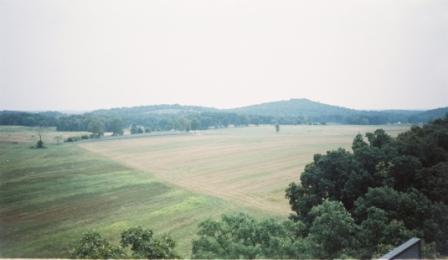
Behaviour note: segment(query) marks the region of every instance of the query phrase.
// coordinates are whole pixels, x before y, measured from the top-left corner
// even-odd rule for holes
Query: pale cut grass
[[[172,136],[157,136],[83,143],[79,145],[89,151],[99,154],[130,167],[147,173],[165,182],[190,191],[211,196],[235,203],[243,208],[250,208],[263,211],[270,215],[286,216],[291,213],[288,203],[284,198],[285,190],[288,184],[297,180],[305,165],[311,162],[314,154],[341,147],[350,149],[353,138],[358,133],[364,134],[382,128],[392,135],[396,135],[409,127],[407,126],[388,125],[384,126],[362,126],[329,125],[325,126],[281,126],[280,132],[276,133],[273,126],[267,126],[211,130]]]

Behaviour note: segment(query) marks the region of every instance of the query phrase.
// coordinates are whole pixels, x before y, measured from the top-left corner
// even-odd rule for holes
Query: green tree
[[[448,255],[448,205],[440,202],[437,202],[432,205],[430,212],[432,216],[424,221],[423,236],[425,239],[425,241],[429,243],[433,241],[435,242],[435,246],[438,252],[442,253],[444,256]]]
[[[352,150],[355,151],[368,147],[368,145],[364,140],[361,134],[357,134],[354,139],[352,143]]]
[[[132,124],[130,129],[130,133],[133,134],[138,134],[139,130],[139,127],[137,125],[133,124]]]
[[[248,215],[242,213],[234,215],[223,215],[219,221],[208,220],[200,224],[198,233],[199,239],[193,241],[192,254],[193,258],[245,258],[249,259],[258,258],[309,258],[307,241],[301,237],[304,233],[304,225],[300,222],[295,223],[290,221],[280,222],[272,219],[268,219],[259,221]]]
[[[42,139],[43,134],[44,130],[42,126],[39,126],[37,129],[37,134],[39,138],[40,139],[36,142],[36,146],[35,147],[39,149],[44,148],[45,148],[44,143]]]
[[[104,133],[104,124],[102,121],[94,119],[93,119],[88,123],[87,130],[90,132],[96,137],[99,137],[103,135]]]
[[[344,207],[342,203],[338,201],[331,201],[327,199],[323,201],[320,205],[313,207],[310,212],[313,219],[310,229],[309,239],[313,242],[312,245],[311,250],[313,257],[322,258],[335,258],[344,253],[349,255],[351,249],[356,248],[357,242],[355,239],[355,235],[357,230],[354,220]]]
[[[371,207],[367,209],[367,219],[363,221],[357,234],[360,243],[357,250],[358,254],[356,255],[362,258],[369,258],[373,256],[380,256],[387,253],[388,249],[400,244],[416,234],[406,228],[403,222],[395,220],[389,220],[386,211],[375,207]]]
[[[292,208],[296,213],[296,218],[304,221],[308,224],[310,219],[308,215],[312,207],[321,203],[323,199],[339,200],[343,202],[345,207],[350,211],[356,198],[365,193],[372,181],[372,177],[364,170],[354,156],[344,149],[339,149],[335,151],[330,151],[325,155],[316,154],[312,163],[308,164],[305,169],[300,178],[300,184],[292,183],[286,191],[286,195]]]
[[[431,203],[429,199],[420,192],[414,189],[407,192],[400,192],[388,187],[379,187],[375,188],[370,188],[366,194],[356,200],[355,205],[354,213],[359,220],[367,219],[369,207],[375,207],[385,211],[390,219],[394,219],[403,221],[409,229],[421,228],[423,224],[423,220],[430,218]]]
[[[76,244],[72,253],[72,258],[80,258],[97,259],[120,258],[124,257],[122,250],[118,247],[113,246],[98,233],[96,232],[88,232],[83,234],[79,242]]]
[[[131,228],[121,233],[121,246],[124,248],[130,247],[132,251],[133,256],[137,258],[147,258],[151,259],[156,258],[177,258],[175,251],[174,253],[175,242],[171,238],[167,236],[163,236],[159,239],[154,237],[152,230],[144,229],[140,227],[135,228]]]
[[[416,186],[415,183],[418,171],[420,171],[422,167],[421,162],[416,157],[408,155],[398,155],[391,159],[390,160],[390,166],[387,173],[386,173],[389,180],[385,183],[391,183],[394,189],[400,191],[406,191]]]
[[[42,139],[38,140],[36,144],[36,148],[45,148],[43,141],[41,140]]]
[[[194,130],[199,130],[200,128],[200,123],[197,119],[193,119],[192,121],[191,119],[191,125],[190,123],[191,129],[191,130],[196,131]]]
[[[378,129],[371,133],[367,133],[366,136],[369,142],[370,146],[374,147],[381,148],[391,143],[393,139],[382,129]]]
[[[448,162],[441,162],[433,166],[426,168],[415,167],[417,170],[413,179],[414,182],[411,184],[414,186],[429,198],[433,201],[444,203],[446,205],[448,205]]]
[[[117,136],[123,135],[123,131],[124,125],[123,121],[120,119],[113,119],[110,123],[110,131],[112,131],[112,135]]]
[[[317,154],[301,175],[299,183],[291,183],[286,191],[286,195],[295,214],[291,218],[311,225],[314,219],[312,209],[326,199],[342,202],[345,209],[352,214],[361,235],[358,237],[360,250],[352,252],[358,257],[373,257],[391,247],[396,246],[413,235],[421,237],[426,245],[434,245],[439,253],[448,254],[448,189],[448,116],[420,127],[415,126],[408,131],[400,134],[395,138],[388,135],[381,129],[366,134],[366,142],[360,134],[355,137],[352,144],[353,153],[341,149],[330,151],[323,155]],[[312,238],[321,232],[310,229],[308,237]],[[310,245],[319,245],[316,241]]]
[[[178,257],[174,251],[175,243],[169,236],[163,236],[160,238],[155,238],[151,230],[135,227],[137,228],[131,228],[122,232],[120,246],[115,246],[105,239],[98,232],[88,232],[82,235],[81,239],[75,244],[72,253],[72,258],[86,258],[95,259],[118,258],[129,258],[126,252],[129,252],[129,246],[133,257],[138,258],[146,258],[150,259],[159,258],[176,258]]]

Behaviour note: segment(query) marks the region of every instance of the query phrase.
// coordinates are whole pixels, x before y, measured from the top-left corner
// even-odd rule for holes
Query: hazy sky
[[[261,0],[147,0],[141,1],[89,0],[55,1],[33,0],[0,0],[0,109],[37,110],[77,110],[165,103],[174,103],[223,107],[233,107],[269,101],[302,97],[326,103],[362,109],[407,108],[421,109],[448,106],[448,1],[416,0],[350,0],[309,0],[305,1]]]

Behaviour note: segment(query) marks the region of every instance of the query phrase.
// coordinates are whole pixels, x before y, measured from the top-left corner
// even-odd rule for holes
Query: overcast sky
[[[269,101],[296,98],[307,98],[325,103],[361,109],[411,108],[420,109],[448,106],[448,1],[417,0],[350,0],[309,0],[305,1],[261,0],[157,0],[132,1],[100,0],[47,1],[41,0],[0,0],[0,109],[31,110],[77,110],[168,103],[175,103],[228,108]]]

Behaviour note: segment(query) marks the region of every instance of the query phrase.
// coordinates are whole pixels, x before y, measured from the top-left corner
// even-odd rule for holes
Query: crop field
[[[71,245],[86,230],[95,230],[116,241],[121,231],[129,227],[140,225],[154,230],[156,234],[168,233],[177,241],[177,250],[181,256],[188,257],[198,223],[208,218],[215,218],[224,213],[243,211],[259,217],[273,216],[278,217],[289,215],[289,209],[283,192],[290,182],[296,181],[304,166],[312,160],[313,154],[340,147],[349,148],[355,134],[374,130],[381,127],[393,135],[405,130],[407,126],[283,126],[277,134],[272,126],[221,129],[166,136],[148,136],[59,144],[49,144],[46,149],[31,149],[29,137],[19,135],[29,135],[31,130],[22,129],[13,135],[24,142],[8,142],[6,135],[11,136],[11,131],[0,127],[0,213],[0,257],[65,257],[70,250]],[[56,134],[49,130],[48,136]]]

